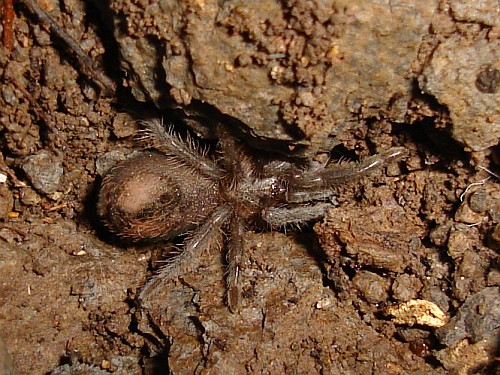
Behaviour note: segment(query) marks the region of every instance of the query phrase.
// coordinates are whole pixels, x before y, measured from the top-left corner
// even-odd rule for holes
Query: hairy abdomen
[[[202,223],[219,203],[219,197],[218,188],[215,183],[197,173],[175,158],[152,152],[143,152],[138,155],[127,160],[115,167],[104,177],[98,201],[98,211],[107,226],[115,233],[121,237],[138,241],[143,240],[166,239],[180,234]]]

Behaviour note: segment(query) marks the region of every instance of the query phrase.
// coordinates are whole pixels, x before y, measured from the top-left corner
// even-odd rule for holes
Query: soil
[[[13,48],[0,47],[0,374],[229,374],[252,373],[281,374],[441,374],[498,373],[500,322],[500,193],[499,174],[500,158],[498,8],[495,1],[419,1],[389,10],[379,2],[365,1],[367,8],[346,2],[285,1],[233,2],[203,1],[111,1],[106,5],[75,0],[44,0],[39,4],[117,84],[116,92],[105,91],[92,73],[80,66],[73,51],[36,18],[21,1],[15,4]],[[103,227],[95,209],[102,174],[137,149],[134,139],[141,118],[165,117],[183,134],[189,133],[209,149],[214,146],[211,129],[216,122],[224,122],[260,156],[271,149],[281,158],[356,159],[399,145],[408,148],[410,157],[356,183],[340,187],[325,218],[317,223],[270,232],[248,231],[245,236],[245,266],[242,272],[243,299],[240,311],[231,314],[224,302],[224,270],[221,252],[206,253],[198,271],[172,281],[141,306],[137,294],[171,247],[172,243],[136,244],[120,241]]]

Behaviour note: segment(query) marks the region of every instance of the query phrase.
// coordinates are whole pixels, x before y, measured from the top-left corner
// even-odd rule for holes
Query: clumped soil
[[[256,81],[264,67],[277,74],[268,83],[268,94],[254,98],[246,93],[223,102],[219,91],[210,96],[213,73],[206,69],[203,83],[195,90],[187,68],[162,57],[140,70],[133,57],[141,38],[153,39],[145,30],[127,52],[125,33],[133,31],[143,5],[135,5],[134,18],[124,27],[125,2],[111,1],[110,9],[96,8],[78,0],[43,2],[42,6],[118,84],[117,93],[108,94],[78,65],[73,53],[19,2],[15,6],[13,50],[0,47],[0,178],[0,374],[187,374],[194,373],[393,374],[498,373],[500,318],[500,190],[498,178],[499,151],[494,138],[498,131],[498,108],[490,108],[498,99],[498,71],[496,65],[481,65],[469,91],[456,91],[457,98],[488,98],[479,106],[469,101],[476,118],[488,118],[473,128],[466,125],[470,119],[450,95],[447,76],[442,81],[428,58],[446,33],[455,35],[444,42],[454,53],[435,53],[443,62],[465,50],[457,65],[472,56],[475,37],[480,39],[481,59],[494,44],[495,21],[488,18],[487,4],[468,19],[466,6],[455,6],[452,17],[431,1],[419,10],[418,33],[409,33],[419,66],[422,94],[414,87],[419,79],[405,76],[374,100],[370,77],[362,77],[369,95],[332,104],[330,95],[339,88],[315,77],[332,66],[320,58],[311,70],[297,65],[306,58],[290,52],[290,66],[275,64],[291,45],[270,48],[270,31],[259,34],[256,11],[241,22],[242,8],[225,12],[218,24],[228,36],[246,34],[245,44],[269,56],[254,66]],[[396,145],[409,148],[409,158],[357,183],[341,187],[325,219],[302,227],[270,232],[248,231],[245,237],[245,266],[241,273],[244,293],[241,311],[232,314],[225,305],[223,254],[207,253],[200,269],[168,284],[142,306],[137,303],[137,292],[173,245],[165,243],[139,245],[121,242],[105,230],[95,212],[100,179],[107,169],[133,152],[138,119],[161,116],[175,120],[177,129],[185,134],[189,126],[201,134],[210,135],[198,126],[209,112],[229,121],[244,142],[270,150],[279,141],[281,156],[355,159]],[[280,26],[307,37],[305,16],[314,18],[314,8],[302,13],[285,12],[283,20],[275,18],[274,34]],[[337,57],[337,51],[321,47],[321,32],[342,39],[344,29],[315,28],[313,56]],[[223,51],[242,47],[240,38],[236,46],[207,48],[206,59],[211,67]],[[240,66],[249,67],[262,56],[238,52]],[[344,107],[345,125],[327,115],[332,107]],[[192,45],[214,42],[195,36],[198,30],[190,17]],[[294,87],[312,84],[329,88],[298,94]],[[169,99],[155,97],[154,86],[170,86]],[[209,5],[194,1],[189,14],[202,15]],[[265,107],[270,92],[281,97],[273,111]],[[424,22],[437,18],[442,27],[429,34]],[[397,318],[410,300],[421,307]],[[158,31],[150,12],[142,25]],[[397,79],[397,72],[384,76],[372,72],[377,80]],[[236,81],[218,83],[231,89],[245,87]],[[169,43],[176,44],[175,31],[166,27]],[[172,84],[183,71],[183,91]],[[344,41],[342,52],[348,60],[350,43]],[[241,101],[253,101],[246,112],[241,112]],[[150,43],[140,56],[147,61]],[[349,71],[355,71],[355,59],[349,62]],[[176,54],[189,60],[184,49]],[[402,64],[411,65],[408,57],[402,57]],[[355,9],[345,17],[356,19]],[[272,119],[283,121],[273,129]],[[255,147],[256,158],[264,153]],[[319,98],[319,113],[313,103]],[[224,65],[226,72],[236,67]]]

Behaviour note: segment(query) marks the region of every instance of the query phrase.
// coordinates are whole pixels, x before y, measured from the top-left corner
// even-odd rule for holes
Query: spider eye
[[[280,198],[285,196],[287,190],[285,184],[277,179],[273,179],[275,180],[271,183],[271,195],[275,198]]]

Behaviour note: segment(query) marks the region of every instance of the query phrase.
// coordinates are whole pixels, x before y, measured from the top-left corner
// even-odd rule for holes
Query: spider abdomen
[[[138,241],[143,240],[165,239],[181,234],[203,222],[219,203],[218,187],[214,182],[204,177],[173,157],[154,152],[143,152],[138,155],[127,160],[115,167],[104,177],[100,193],[98,205],[98,211],[107,226],[120,237],[127,238]]]

